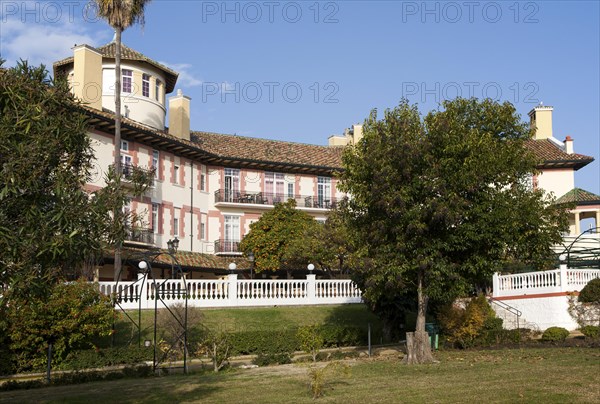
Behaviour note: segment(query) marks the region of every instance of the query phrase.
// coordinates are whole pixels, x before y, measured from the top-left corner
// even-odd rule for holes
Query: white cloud
[[[178,64],[174,64],[160,61],[160,63],[170,68],[179,73],[178,82],[181,86],[186,87],[192,87],[201,85],[204,82],[199,78],[198,78],[193,70],[193,65],[185,63]]]
[[[93,46],[95,41],[85,30],[73,23],[65,22],[53,24],[36,24],[24,23],[18,20],[7,20],[1,23],[0,51],[3,58],[7,60],[7,65],[13,65],[19,59],[28,60],[30,64],[37,65],[42,63],[49,67],[54,62],[72,54],[71,48],[76,44],[89,44]]]

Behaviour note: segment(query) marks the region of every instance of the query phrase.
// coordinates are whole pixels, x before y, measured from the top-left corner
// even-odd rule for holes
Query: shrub
[[[311,325],[307,326],[299,327],[297,334],[298,339],[300,343],[301,347],[304,351],[312,356],[313,362],[317,362],[317,355],[324,345],[324,339],[321,333],[316,325]]]
[[[584,287],[579,294],[578,300],[583,303],[587,303],[600,304],[600,278],[595,278],[587,283]]]
[[[7,333],[10,349],[14,352],[16,372],[45,368],[49,341],[53,342],[53,365],[59,365],[72,350],[90,347],[95,337],[110,335],[113,316],[113,308],[108,297],[102,295],[94,284],[82,281],[68,283],[61,283],[53,286],[48,297],[44,299],[12,300],[6,309]]]
[[[153,356],[153,348],[147,347],[127,346],[129,347],[121,347],[100,349],[80,350],[71,352],[60,366],[61,369],[80,370],[85,369],[98,368],[117,365],[133,365],[152,360]]]
[[[205,330],[201,341],[196,344],[197,348],[194,353],[197,355],[206,355],[210,357],[213,363],[213,369],[216,373],[228,364],[232,349],[231,343],[229,340],[229,334],[224,332],[213,332],[209,330]]]
[[[183,303],[177,303],[159,311],[157,318],[157,324],[159,345],[165,356],[173,360],[182,359],[184,351],[184,342],[185,306]],[[190,347],[195,347],[199,341],[200,343],[202,332],[198,329],[203,317],[200,309],[193,307],[188,307],[187,314],[187,344],[188,354]]]
[[[569,331],[564,328],[560,327],[550,327],[544,331],[542,337],[542,341],[553,342],[562,342],[569,336]]]
[[[444,307],[438,314],[438,319],[441,325],[442,331],[445,335],[447,341],[454,346],[461,348],[466,348],[474,346],[478,344],[487,344],[497,340],[497,336],[502,328],[502,319],[495,319],[495,313],[487,301],[484,295],[479,295],[478,297],[471,300],[464,309],[452,305]]]
[[[589,325],[587,326],[581,327],[580,331],[583,333],[586,338],[595,339],[599,337],[600,337],[600,326],[593,326]]]
[[[308,372],[310,382],[309,386],[312,394],[312,398],[316,399],[322,396],[325,388],[327,384],[325,379],[327,375],[336,375],[341,374],[345,376],[349,376],[350,368],[348,365],[337,362],[332,362],[323,367],[311,367]]]

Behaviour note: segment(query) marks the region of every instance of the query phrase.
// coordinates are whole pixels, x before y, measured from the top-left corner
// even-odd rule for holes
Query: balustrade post
[[[492,295],[494,297],[495,297],[499,296],[500,288],[499,276],[498,272],[495,272],[493,275]]]
[[[237,274],[229,274],[228,277],[228,297],[229,305],[232,306],[237,306],[238,286]]]
[[[562,292],[567,291],[568,287],[567,271],[567,267],[566,263],[561,263],[559,267],[560,285],[560,291]]]
[[[307,292],[306,290],[307,303],[316,303],[316,275],[312,274],[308,274],[307,277]]]

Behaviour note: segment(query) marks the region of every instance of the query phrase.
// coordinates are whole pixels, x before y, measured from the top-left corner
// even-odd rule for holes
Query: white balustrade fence
[[[239,280],[234,273],[223,280],[184,280],[180,279],[168,280],[159,279],[155,280],[141,278],[137,281],[107,282],[99,282],[100,291],[104,294],[114,297],[123,309],[153,309],[156,303],[159,308],[164,306],[160,299],[168,305],[185,302],[186,293],[189,307],[240,307],[286,305],[311,305],[357,303],[362,303],[361,292],[351,280],[316,280],[316,275],[308,275],[306,280]]]
[[[493,274],[493,297],[500,297],[541,294],[580,291],[591,279],[600,278],[600,269],[569,269],[562,265],[560,269],[545,271],[506,275]]]

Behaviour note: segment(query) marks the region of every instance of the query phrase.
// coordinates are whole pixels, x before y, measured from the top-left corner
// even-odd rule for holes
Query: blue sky
[[[554,135],[561,141],[567,134],[573,137],[576,152],[592,156],[597,160],[576,173],[576,185],[600,195],[600,26],[600,10],[598,1],[443,1],[439,2],[405,1],[177,1],[155,0],[146,7],[146,26],[129,28],[122,36],[125,44],[179,71],[180,77],[177,87],[192,98],[192,129],[326,145],[328,136],[342,133],[346,127],[364,120],[373,107],[382,110],[395,106],[404,95],[424,112],[437,108],[440,101],[460,95],[493,98],[514,103],[525,121],[527,112],[540,102],[554,106]],[[73,44],[103,45],[112,39],[113,33],[106,23],[96,18],[93,9],[86,9],[86,1],[18,1],[0,0],[0,54],[12,66],[18,58],[51,66],[52,62],[70,55]]]

